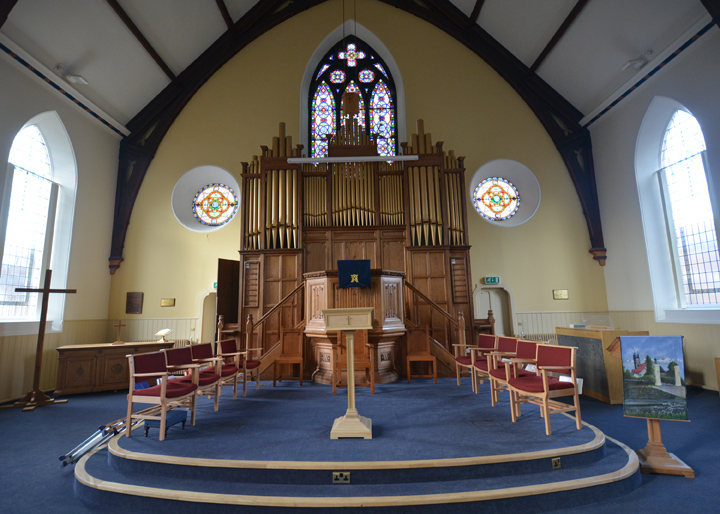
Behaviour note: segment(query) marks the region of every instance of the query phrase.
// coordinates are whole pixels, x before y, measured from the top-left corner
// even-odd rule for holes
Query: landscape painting
[[[623,372],[624,412],[626,416],[654,419],[679,420],[688,420],[683,353],[683,336],[678,336],[620,336]]]

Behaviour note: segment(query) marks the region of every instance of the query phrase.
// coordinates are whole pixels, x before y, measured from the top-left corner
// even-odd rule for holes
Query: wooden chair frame
[[[550,419],[551,414],[575,411],[576,427],[579,431],[582,427],[576,371],[576,347],[541,344],[537,344],[536,371],[535,384],[542,383],[542,391],[538,392],[531,391],[520,387],[519,379],[510,379],[507,386],[510,392],[512,422],[516,422],[521,403],[531,403],[539,406],[545,421],[546,436],[552,434]],[[556,377],[551,377],[550,373],[571,376],[567,387],[552,388],[550,382],[559,383]],[[556,365],[548,363],[557,360],[558,351],[565,351],[569,353],[568,364]],[[573,396],[574,400],[572,406],[552,399],[563,396]],[[551,353],[555,353],[554,358]]]
[[[166,433],[166,422],[167,412],[175,408],[184,407],[191,411],[191,426],[195,426],[196,388],[184,395],[170,398],[167,397],[168,385],[170,374],[167,369],[167,360],[163,350],[146,354],[128,355],[129,385],[129,391],[127,396],[128,406],[127,411],[125,436],[131,437],[133,420],[150,419],[160,420],[159,440],[164,441]],[[156,371],[141,373],[135,372],[135,360],[144,355],[153,355],[158,358],[162,356],[163,366]],[[160,381],[159,388],[159,395],[135,395],[136,384],[148,380]],[[141,403],[154,405],[154,406],[133,414],[133,407],[134,403]]]
[[[478,335],[478,344],[470,348],[471,362],[472,364],[470,368],[471,372],[472,390],[477,394],[479,390],[478,382],[482,384],[485,379],[489,379],[490,358],[487,356],[491,353],[497,350],[498,338],[496,335],[482,333]],[[487,362],[487,370],[480,369],[476,364],[481,360]]]
[[[222,341],[217,341],[215,348],[215,357],[219,359],[220,361],[221,386],[226,385],[232,385],[233,389],[233,400],[237,399],[237,386],[239,377],[242,372],[242,367],[240,361],[241,352],[235,352],[227,354],[222,354]],[[232,341],[236,350],[237,348],[235,339],[223,340],[226,341]],[[230,372],[225,370],[232,371],[233,367],[236,371]]]
[[[180,348],[171,348],[162,350],[166,355],[168,371],[182,371],[191,373],[191,380],[197,387],[195,392],[196,396],[203,396],[214,397],[214,410],[217,412],[219,408],[219,400],[221,388],[221,377],[219,373],[212,372],[214,379],[205,384],[200,385],[200,371],[203,367],[204,363],[195,362],[192,356],[192,347],[182,347]],[[189,352],[189,359],[182,359],[182,362],[178,364],[170,364],[170,360],[176,360],[169,355],[183,355]],[[209,377],[210,373],[203,373],[204,377]]]
[[[497,350],[488,354],[488,357],[490,365],[488,373],[488,377],[490,382],[491,396],[491,404],[494,408],[499,400],[499,392],[503,390],[508,390],[506,386],[507,382],[506,377],[510,376],[511,370],[511,364],[508,360],[517,356],[517,352],[518,338],[513,337],[499,336]]]
[[[276,358],[273,362],[273,387],[275,387],[277,381],[282,382],[283,379],[298,380],[301,387],[303,383],[304,365],[304,359],[302,353],[302,349],[304,345],[304,337],[302,329],[286,329],[281,326],[280,335],[281,355]],[[300,355],[293,354],[287,352],[286,337],[288,333],[296,334],[300,339]],[[289,366],[291,370],[291,374],[287,376],[282,374],[282,370],[283,366]],[[298,375],[293,375],[292,372],[296,364],[299,366],[299,370]]]
[[[426,325],[424,329],[424,347],[421,351],[407,354],[406,359],[408,384],[410,384],[412,376],[419,378],[432,378],[437,385],[437,360],[436,356],[432,355],[430,349],[430,334],[429,325]],[[412,374],[412,362],[424,362],[429,363],[431,369],[429,374]],[[410,338],[410,332],[418,332],[423,329],[417,328],[407,328],[407,337]]]
[[[375,393],[375,349],[373,345],[367,342],[367,330],[357,330],[355,333],[355,346],[364,342],[367,358],[365,359],[354,358],[355,369],[361,368],[365,368],[366,379],[365,386],[371,388],[371,394]],[[342,370],[343,368],[340,357],[344,345],[340,342],[344,336],[343,332],[338,332],[338,338],[333,348],[332,356],[333,360],[332,365],[333,372],[332,376],[333,390],[333,395],[337,395],[337,387],[344,387],[342,384]]]
[[[222,391],[222,386],[224,382],[224,378],[222,374],[223,363],[223,359],[215,355],[213,347],[213,343],[199,343],[190,345],[192,353],[193,361],[201,366],[200,373],[215,373],[219,378],[216,386],[207,390],[215,391],[216,401],[215,411],[218,411],[218,401]],[[209,398],[213,394],[208,394]]]

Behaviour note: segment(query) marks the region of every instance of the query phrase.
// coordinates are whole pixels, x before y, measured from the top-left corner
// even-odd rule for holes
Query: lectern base
[[[355,438],[372,439],[371,419],[355,414],[347,414],[336,419],[331,430],[331,439],[348,438]]]

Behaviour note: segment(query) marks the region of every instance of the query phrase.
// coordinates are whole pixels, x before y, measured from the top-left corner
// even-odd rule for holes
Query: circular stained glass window
[[[519,193],[512,183],[502,178],[496,177],[491,177],[482,181],[476,188],[473,195],[473,204],[480,215],[488,220],[497,221],[505,220],[511,217],[516,213],[519,206]]]
[[[229,222],[234,216],[238,209],[238,200],[233,190],[224,184],[216,183],[207,185],[198,192],[193,201],[193,212],[195,217],[200,223],[210,226],[220,226]]]

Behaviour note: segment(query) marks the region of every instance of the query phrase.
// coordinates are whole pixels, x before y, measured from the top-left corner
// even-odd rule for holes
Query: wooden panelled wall
[[[243,165],[240,196],[243,200],[240,257],[237,290],[237,318],[229,301],[227,305],[218,304],[218,313],[237,323],[237,330],[242,332],[249,314],[255,322],[302,282],[304,273],[335,270],[339,259],[370,259],[371,268],[404,272],[407,280],[457,319],[459,312],[463,312],[466,320],[472,320],[472,302],[463,159],[443,150],[442,142],[434,143],[420,120],[410,143],[402,143],[402,155],[418,155],[418,161],[327,164],[289,164],[288,157],[302,157],[302,145],[294,146],[282,123],[271,147],[261,146],[262,153]],[[302,295],[296,297],[265,322],[262,331],[254,336],[266,350],[278,343],[280,325],[290,328],[302,324],[304,319]],[[431,325],[433,337],[452,350],[451,344],[459,337],[442,315],[432,314],[427,304],[405,295],[406,315],[418,326]],[[341,133],[329,146],[329,156],[378,155],[367,137],[356,138]],[[222,271],[218,286],[218,298],[221,299]]]

